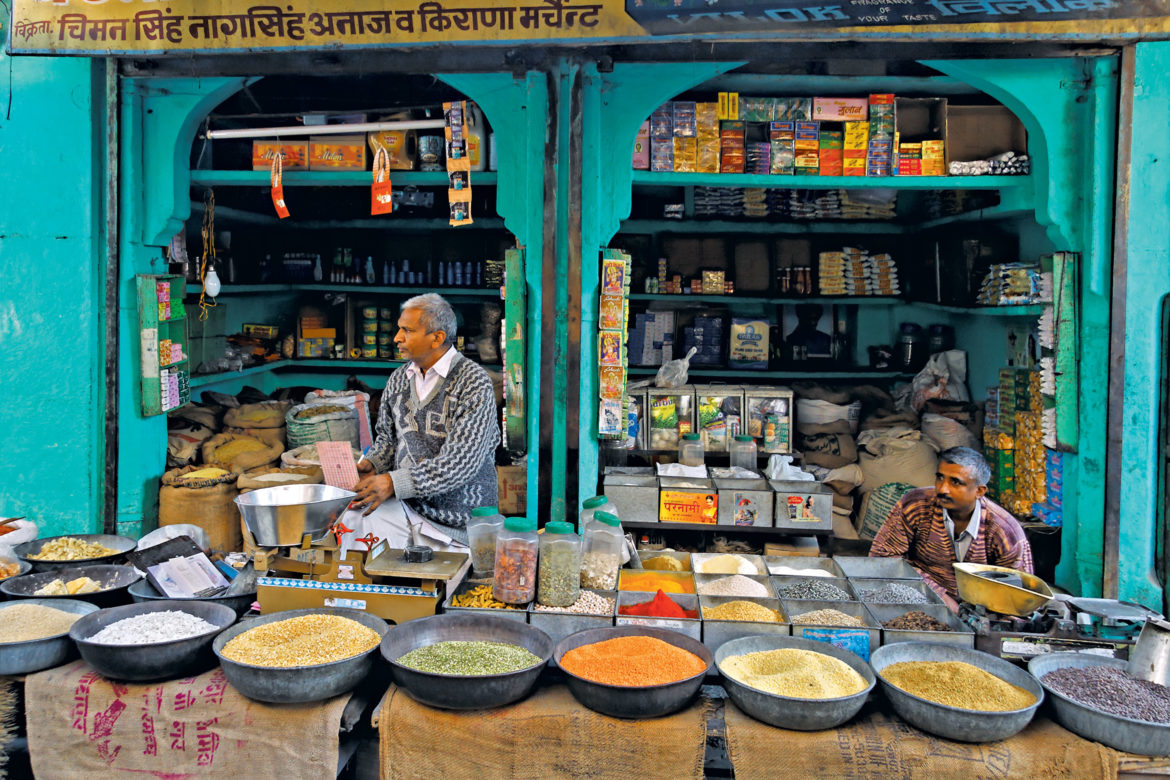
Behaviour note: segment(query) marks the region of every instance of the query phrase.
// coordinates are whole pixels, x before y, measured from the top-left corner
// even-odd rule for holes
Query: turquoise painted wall
[[[27,515],[47,534],[101,532],[104,482],[105,326],[104,289],[105,248],[103,180],[105,107],[104,66],[101,60],[4,56],[0,54],[0,161],[0,345],[0,515]]]
[[[1165,352],[1161,321],[1163,302],[1170,293],[1170,154],[1170,88],[1165,76],[1170,70],[1170,43],[1137,44],[1130,139],[1132,147],[1128,213],[1117,215],[1128,231],[1128,258],[1126,283],[1124,420],[1121,467],[1109,477],[1120,480],[1120,558],[1119,587],[1121,595],[1160,608],[1163,588],[1153,567],[1159,509],[1158,473],[1166,453],[1159,453],[1159,417],[1168,414],[1162,406]]]

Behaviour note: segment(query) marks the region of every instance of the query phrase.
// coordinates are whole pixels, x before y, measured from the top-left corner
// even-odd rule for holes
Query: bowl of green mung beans
[[[390,630],[381,643],[382,656],[390,663],[394,681],[418,701],[433,707],[462,710],[488,709],[518,701],[529,694],[553,652],[553,641],[544,631],[521,622],[477,614],[445,614],[407,622]]]

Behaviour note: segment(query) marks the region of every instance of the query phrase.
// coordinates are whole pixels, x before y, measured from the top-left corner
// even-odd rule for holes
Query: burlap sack
[[[279,427],[265,428],[248,428],[230,427],[224,428],[223,432],[253,437],[269,445],[280,446],[282,453],[286,448],[286,429],[283,425]]]
[[[281,456],[281,462],[284,467],[308,467],[315,466],[320,467],[320,460],[315,443],[298,447],[284,452]],[[352,452],[356,463],[361,456],[361,452],[354,448]]]
[[[183,480],[184,475],[200,470],[195,467],[186,467],[166,472],[163,476],[159,494],[159,526],[188,523],[201,527],[207,534],[211,549],[224,552],[237,551],[242,548],[242,539],[239,526],[239,510],[233,501],[239,493],[235,485],[238,476],[231,472],[219,477],[196,480]]]
[[[199,423],[183,418],[168,419],[167,426],[167,458],[166,462],[168,467],[179,467],[192,464],[198,459],[202,443],[215,434],[213,430]]]
[[[284,416],[291,407],[291,403],[283,401],[266,401],[261,403],[243,405],[225,412],[223,423],[229,427],[254,429],[259,428],[280,428],[285,426]]]
[[[216,466],[240,473],[276,462],[283,451],[283,447],[277,444],[267,443],[253,437],[230,433],[220,433],[204,443],[202,449],[202,458],[205,465]],[[245,440],[259,444],[260,447],[231,453],[231,444],[239,440]],[[221,448],[229,447],[228,452],[221,454]]]
[[[797,443],[806,464],[835,469],[857,462],[858,456],[855,440],[851,434],[848,420],[839,420],[831,423],[801,426],[797,435]]]
[[[286,468],[266,467],[250,471],[240,475],[236,484],[241,495],[257,489],[288,485],[324,484],[322,468],[314,466],[308,467],[290,467]]]

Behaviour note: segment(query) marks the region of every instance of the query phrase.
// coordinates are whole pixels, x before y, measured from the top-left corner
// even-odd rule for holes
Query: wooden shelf
[[[711,303],[740,304],[785,304],[818,303],[853,304],[875,306],[887,306],[908,302],[901,298],[877,296],[832,296],[774,297],[746,296],[737,294],[725,295],[683,294],[663,294],[631,293],[628,300]]]
[[[282,181],[283,186],[352,187],[369,187],[372,182],[372,171],[288,171],[283,174]],[[192,186],[271,186],[270,171],[229,170],[190,170],[190,182]],[[398,171],[390,173],[393,185],[435,186],[448,187],[449,179],[445,172]],[[471,187],[482,185],[493,186],[497,183],[497,172],[471,172]]]
[[[902,190],[956,190],[963,189],[996,190],[1031,186],[1031,175],[941,176],[910,176],[864,177],[751,174],[660,172],[634,170],[633,185],[674,186],[691,186],[784,189],[881,189],[886,188]]]
[[[402,365],[405,361],[386,359],[338,359],[316,358],[294,358],[277,360],[235,371],[212,374],[194,375],[190,377],[190,387],[194,388],[271,371],[276,372],[301,369],[321,369],[343,371],[368,370],[392,370]],[[501,371],[503,367],[499,364],[479,364],[487,370]]]
[[[811,530],[796,532],[789,529],[779,529],[772,527],[744,526],[694,523],[666,523],[630,522],[622,520],[622,528],[642,530],[686,531],[728,532],[758,534],[770,534],[778,537],[789,536],[832,536],[832,530]]]
[[[299,219],[296,213],[283,221],[271,213],[259,213],[217,204],[215,214],[217,223],[301,230],[347,230],[351,229],[378,230],[428,231],[455,229],[446,218],[436,217],[432,218],[410,216],[411,210],[401,210],[385,215],[333,220]],[[460,229],[505,230],[504,221],[497,217],[476,217],[472,224],[459,226]],[[203,205],[201,201],[191,201],[192,213],[203,213]]]
[[[775,371],[711,367],[707,368],[691,367],[688,371],[688,377],[711,377],[715,378],[732,377],[740,379],[756,378],[765,379],[887,379],[910,378],[914,374],[893,370],[847,369],[838,371],[812,370],[781,370]],[[629,375],[651,376],[656,374],[660,367],[631,366],[627,370]]]
[[[392,294],[417,295],[432,291],[449,298],[467,297],[482,298],[499,298],[500,292],[498,288],[423,287],[359,285],[347,284],[296,283],[260,284],[231,284],[225,283],[219,297],[268,292],[337,292],[367,294]],[[202,286],[194,283],[188,290],[188,294],[199,294]]]
[[[657,220],[631,219],[622,222],[619,234],[642,233],[690,233],[717,234],[721,233],[846,234],[876,235],[881,234],[899,234],[914,227],[887,220],[824,220],[774,221],[766,219],[744,220],[708,219],[697,217],[690,217],[682,220],[668,219]]]

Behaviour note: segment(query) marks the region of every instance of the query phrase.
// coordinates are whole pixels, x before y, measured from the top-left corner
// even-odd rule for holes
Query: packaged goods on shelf
[[[1038,265],[1022,263],[992,264],[985,277],[976,299],[979,304],[996,306],[1019,305],[1041,302],[1042,298],[1041,270]]]
[[[648,120],[640,126],[636,137],[632,160],[633,168],[639,170],[648,170],[650,167],[650,122]]]
[[[1000,175],[1030,175],[1030,157],[1026,154],[1019,154],[1010,151],[985,160],[965,161],[952,161],[948,166],[948,173],[953,176]]]

